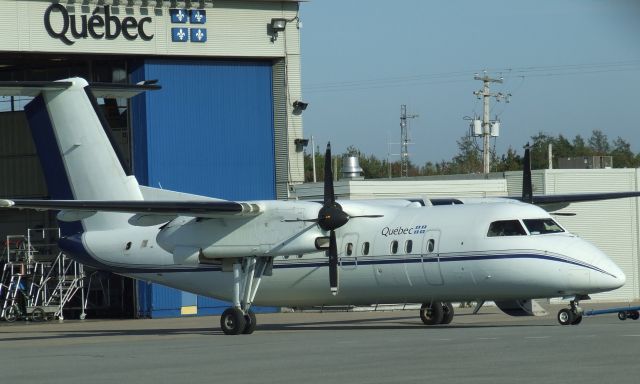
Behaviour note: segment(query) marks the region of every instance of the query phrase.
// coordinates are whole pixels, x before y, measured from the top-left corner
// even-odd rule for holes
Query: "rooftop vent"
[[[347,156],[343,158],[342,171],[341,169],[343,179],[358,180],[363,180],[365,176],[362,176],[363,170],[360,166],[358,157],[354,156]]]

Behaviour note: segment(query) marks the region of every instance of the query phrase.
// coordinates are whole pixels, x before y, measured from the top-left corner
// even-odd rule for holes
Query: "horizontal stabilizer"
[[[531,203],[539,205],[542,204],[565,203],[594,201],[614,199],[634,197],[640,197],[640,191],[630,191],[626,192],[593,193],[560,194],[556,195],[533,195]]]
[[[262,212],[258,204],[220,200],[212,201],[150,201],[142,200],[120,201],[80,200],[0,200],[0,208],[8,208],[44,210],[82,211],[95,212],[115,212],[140,214],[144,216],[153,215],[170,216],[177,215],[208,218],[241,217],[258,215]]]
[[[73,83],[69,81],[0,81],[0,96],[26,96],[35,97],[43,91],[60,91],[69,88]],[[95,97],[102,98],[130,98],[144,91],[161,89],[161,86],[154,84],[132,84],[110,83],[90,83],[89,87],[92,91]]]
[[[72,84],[72,82],[64,81],[0,81],[0,96],[28,96],[35,97],[42,91],[47,90],[54,91],[68,89]]]

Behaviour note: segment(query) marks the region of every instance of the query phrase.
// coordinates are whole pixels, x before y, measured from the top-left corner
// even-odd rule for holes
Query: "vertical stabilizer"
[[[64,89],[43,89],[25,108],[29,124],[43,169],[51,199],[102,200],[143,200],[136,178],[128,174],[110,139],[110,130],[86,81],[80,78],[62,80],[70,85]],[[117,228],[125,225],[129,215],[114,213],[100,213],[82,221],[85,231]],[[63,228],[67,232],[72,228]],[[79,227],[72,230],[77,233]]]

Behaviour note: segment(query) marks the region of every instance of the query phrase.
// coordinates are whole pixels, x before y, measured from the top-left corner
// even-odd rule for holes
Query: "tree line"
[[[553,168],[558,168],[558,158],[592,156],[613,156],[613,168],[637,168],[640,164],[640,153],[636,154],[631,150],[631,145],[625,139],[618,137],[610,143],[606,134],[599,130],[594,130],[586,141],[581,135],[577,135],[571,140],[560,134],[556,136],[543,132],[533,135],[530,140],[532,169],[539,169],[548,168],[548,146],[552,143],[553,153]],[[436,163],[429,161],[422,165],[417,165],[409,161],[408,176],[423,176],[482,173],[483,168],[482,151],[479,140],[469,136],[464,136],[457,140],[458,152],[449,160],[442,160]],[[338,156],[338,170],[341,170],[341,159],[346,156],[357,156],[364,173],[365,179],[387,178],[400,176],[401,164],[399,160],[392,161],[378,158],[374,155],[366,155],[354,146],[349,146],[346,152]],[[517,171],[522,169],[524,148],[514,149],[510,146],[505,154],[498,155],[492,150],[491,172]],[[324,174],[324,154],[317,149],[316,154],[316,170],[317,180],[322,181]],[[313,181],[313,170],[311,154],[305,152],[305,182]]]

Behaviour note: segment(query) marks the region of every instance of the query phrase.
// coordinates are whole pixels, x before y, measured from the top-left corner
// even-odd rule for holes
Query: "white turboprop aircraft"
[[[64,252],[85,265],[203,295],[231,301],[233,305],[222,313],[220,324],[224,334],[253,333],[257,322],[251,305],[282,306],[359,305],[406,302],[424,303],[419,315],[426,325],[449,324],[454,314],[450,302],[494,300],[507,314],[526,314],[522,303],[535,298],[572,297],[571,305],[557,313],[560,324],[578,324],[583,317],[578,302],[590,294],[620,288],[625,282],[625,275],[601,250],[565,230],[543,209],[529,203],[560,205],[570,202],[638,196],[638,192],[552,196],[532,196],[528,160],[526,165],[522,198],[341,201],[339,205],[334,198],[329,145],[327,149],[324,201],[228,201],[141,186],[127,173],[111,143],[107,124],[96,102],[95,96],[130,96],[150,86],[89,85],[84,79],[74,78],[53,82],[0,82],[0,94],[36,96],[25,108],[52,197],[58,200],[0,200],[0,207],[60,211],[57,216],[64,234],[58,243]]]

